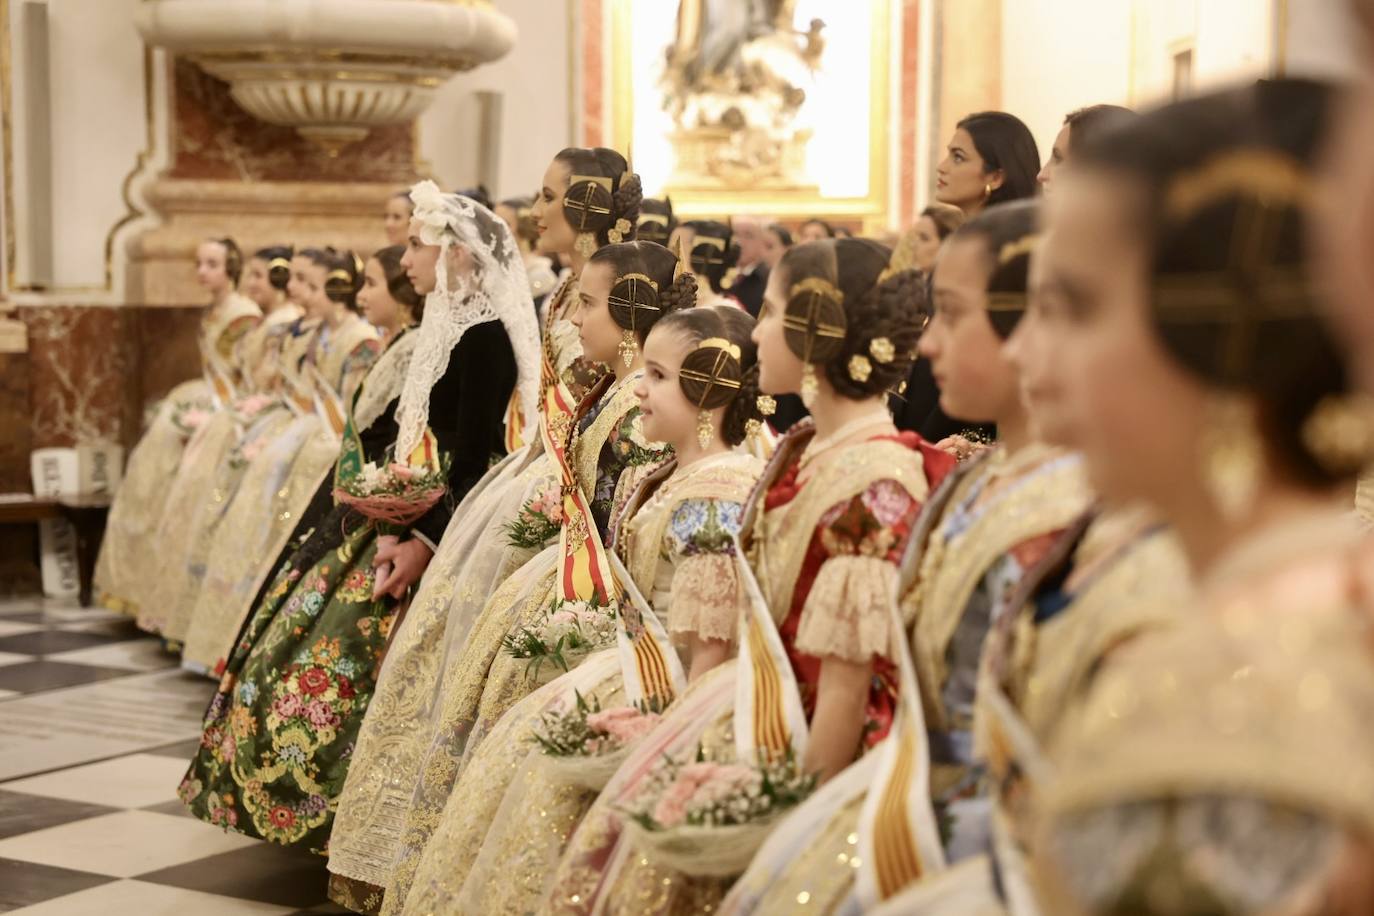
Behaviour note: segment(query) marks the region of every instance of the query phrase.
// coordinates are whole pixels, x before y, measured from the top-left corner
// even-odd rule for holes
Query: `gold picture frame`
[[[662,190],[671,195],[675,214],[682,218],[715,217],[746,213],[783,220],[816,217],[860,222],[865,231],[875,231],[888,225],[892,157],[889,127],[891,110],[892,0],[866,0],[871,10],[871,34],[869,40],[869,82],[868,191],[864,196],[824,197],[815,188],[707,189],[668,186]],[[610,120],[607,133],[613,148],[633,153],[635,84],[630,50],[635,0],[610,0],[607,97]]]

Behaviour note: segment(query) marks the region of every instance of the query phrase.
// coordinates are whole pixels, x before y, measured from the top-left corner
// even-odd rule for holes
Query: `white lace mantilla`
[[[533,439],[533,423],[537,421],[540,368],[539,332],[526,269],[507,224],[490,210],[463,196],[442,193],[432,181],[423,181],[412,187],[413,218],[421,223],[420,239],[426,244],[440,246],[435,290],[427,296],[423,317],[396,416],[399,429],[396,455],[409,455],[422,438],[428,422],[430,391],[447,369],[452,352],[468,328],[491,320],[501,320],[512,347],[518,371],[517,389],[526,421],[525,440]],[[468,275],[450,279],[448,265],[450,249],[457,243],[470,252],[476,268]]]

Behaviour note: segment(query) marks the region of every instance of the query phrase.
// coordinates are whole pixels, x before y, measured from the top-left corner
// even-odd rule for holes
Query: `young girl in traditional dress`
[[[886,604],[901,552],[933,479],[947,471],[953,460],[894,430],[884,400],[886,389],[906,374],[919,334],[914,272],[883,276],[890,252],[876,243],[846,239],[808,243],[791,249],[772,274],[754,339],[759,346],[760,388],[769,394],[801,393],[815,417],[784,438],[745,509],[742,541],[758,590],[741,615],[741,659],[715,668],[701,679],[630,754],[581,824],[547,889],[544,909],[557,912],[692,912],[718,905],[732,875],[744,871],[753,848],[739,843],[735,829],[716,830],[666,801],[676,788],[657,796],[665,780],[698,758],[739,776],[763,763],[788,770],[792,783],[829,779],[887,731],[896,697],[889,656],[892,632]],[[691,851],[660,862],[664,849],[626,834],[626,808],[655,811],[668,842],[681,831]],[[738,826],[768,831],[781,811],[774,808],[761,823]]]

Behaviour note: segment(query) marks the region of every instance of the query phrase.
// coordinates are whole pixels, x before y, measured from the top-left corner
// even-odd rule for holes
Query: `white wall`
[[[18,285],[39,281],[57,290],[105,286],[105,239],[112,228],[128,211],[120,192],[124,179],[134,168],[146,141],[143,45],[132,24],[133,11],[141,0],[11,0],[9,13],[15,63],[12,78],[12,102],[16,116],[14,142],[14,193]],[[43,111],[35,107],[29,65],[34,49],[26,47],[23,25],[30,13],[47,11],[49,106]],[[28,199],[24,189],[31,164],[23,152],[26,130],[48,131],[50,138],[51,201]],[[30,208],[51,206],[53,226],[51,237],[36,237],[27,231]],[[50,252],[52,276],[35,276],[28,266],[45,262]]]
[[[446,187],[470,186],[478,181],[481,137],[481,111],[476,93],[484,90],[497,92],[501,99],[501,123],[494,156],[496,175],[489,190],[496,198],[534,192],[554,152],[572,143],[569,125],[569,4],[564,0],[497,0],[496,7],[515,21],[520,32],[514,48],[505,58],[454,78],[442,90],[431,107],[420,119],[421,156],[433,166],[437,179]]]
[[[1003,57],[1002,108],[1024,120],[1034,134],[1043,158],[1047,156],[1066,113],[1084,106],[1102,103],[1125,104],[1129,95],[1131,0],[1004,0],[1002,33]]]

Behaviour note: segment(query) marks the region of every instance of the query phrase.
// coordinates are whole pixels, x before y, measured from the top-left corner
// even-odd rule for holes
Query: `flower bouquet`
[[[394,462],[368,462],[362,465],[359,473],[338,479],[333,494],[339,503],[353,507],[372,520],[400,528],[408,527],[437,504],[447,491],[450,458],[446,453],[438,462],[422,467]]]
[[[212,415],[212,411],[201,401],[179,401],[174,404],[170,413],[171,421],[181,434],[188,439],[207,423]]]
[[[538,550],[543,548],[559,536],[562,522],[562,491],[556,479],[548,479],[544,485],[520,510],[515,519],[505,525],[507,541],[512,547]]]
[[[240,398],[234,402],[232,408],[235,421],[244,426],[250,425],[265,409],[277,403],[278,398],[264,394],[255,394]]]
[[[756,764],[707,762],[699,749],[696,760],[686,763],[667,759],[625,809],[629,829],[636,843],[659,863],[694,877],[730,877],[742,873],[771,831],[778,817],[804,800],[815,787],[815,775],[803,773],[793,755],[761,760]]]
[[[538,684],[547,683],[569,671],[593,652],[615,645],[617,631],[615,602],[603,606],[592,602],[555,599],[544,611],[540,619],[532,626],[521,626],[503,638],[503,650],[516,659],[528,659],[527,674]]]
[[[594,696],[590,702],[575,690],[575,706],[564,712],[544,714],[531,736],[546,758],[546,763],[560,773],[563,781],[593,791],[600,791],[626,758],[632,746],[661,720],[662,703],[656,698],[631,706],[621,706],[603,710]]]

